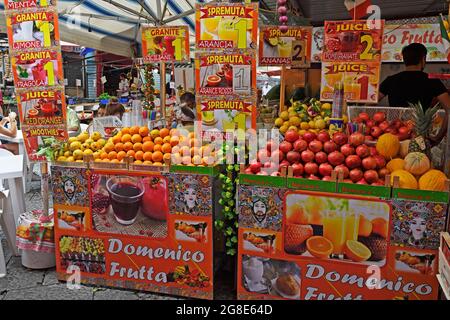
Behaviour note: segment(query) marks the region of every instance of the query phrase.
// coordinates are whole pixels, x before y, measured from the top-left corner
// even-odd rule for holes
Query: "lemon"
[[[292,113],[296,112],[294,107],[289,107],[287,111],[290,113]]]
[[[70,146],[70,150],[73,151],[81,149],[81,143],[79,141],[75,141],[71,143]]]
[[[324,103],[323,105],[322,103],[321,109],[324,110],[331,110],[332,105],[329,103]]]
[[[288,132],[290,130],[296,131],[297,133],[298,129],[296,126],[291,126],[288,128]]]
[[[77,138],[78,137],[70,137],[68,141],[69,145],[73,142],[78,141]]]
[[[66,160],[69,162],[74,162],[75,160],[73,156],[70,156],[69,158],[68,156]]]
[[[297,127],[301,125],[301,121],[299,117],[297,116],[293,116],[295,117],[290,118],[289,123],[294,126],[298,126]]]
[[[312,119],[309,123],[309,128],[311,129],[315,129],[315,121],[312,121]]]
[[[303,122],[300,124],[300,128],[303,130],[308,130],[310,128],[308,123],[307,122]]]
[[[73,153],[73,157],[75,160],[82,159],[84,154],[84,152],[78,149],[79,150],[75,150]]]
[[[106,140],[102,138],[101,138],[96,141],[98,145],[99,144],[102,148],[106,143]]]
[[[281,111],[280,118],[283,119],[284,121],[288,121],[289,119],[289,112],[285,111],[284,111],[282,113]]]
[[[86,143],[90,145],[90,144],[94,143],[94,140],[90,138],[88,139],[83,143]]]
[[[96,131],[97,132],[93,132],[91,136],[91,138],[95,141],[97,141],[101,139],[101,135],[100,133]]]
[[[75,161],[78,162],[82,163],[84,161],[80,159]]]
[[[65,151],[64,154],[65,157],[67,157],[71,156],[71,152],[69,151]]]
[[[83,152],[84,155],[93,155],[94,152],[90,149],[85,149]]]
[[[84,132],[82,133],[77,136],[77,140],[81,142],[85,142],[88,138],[89,140],[89,134],[86,132]]]
[[[275,121],[275,126],[280,127],[284,124],[284,120],[280,118],[277,118]]]
[[[94,160],[99,158],[100,156],[100,152],[97,151],[93,153],[93,156]]]
[[[306,130],[300,130],[298,131],[299,135],[303,135],[308,131]]]
[[[85,142],[85,144],[84,142],[81,146],[81,150],[83,151],[87,149],[90,149],[90,144],[89,144]]]
[[[57,159],[57,161],[67,161],[67,158],[64,156],[59,156]]]
[[[280,129],[279,129],[282,134],[285,134],[288,130],[289,127],[283,125]]]
[[[326,125],[325,121],[323,119],[315,121],[315,128],[319,129],[320,130],[325,129]]]
[[[99,158],[97,158],[93,161],[96,162],[102,162],[103,160]]]

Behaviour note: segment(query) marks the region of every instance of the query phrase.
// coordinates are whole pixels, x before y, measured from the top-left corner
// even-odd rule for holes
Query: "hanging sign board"
[[[154,63],[157,62],[190,62],[189,41],[189,30],[187,26],[175,26],[173,27],[144,27],[142,31],[142,46],[144,62]]]

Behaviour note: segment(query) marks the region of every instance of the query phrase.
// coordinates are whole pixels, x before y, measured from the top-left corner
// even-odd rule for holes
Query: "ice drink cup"
[[[126,225],[130,225],[134,223],[141,205],[142,198],[145,189],[141,181],[138,178],[118,176],[119,177],[112,177],[107,180],[106,187],[110,196],[111,204],[116,220],[121,224]]]

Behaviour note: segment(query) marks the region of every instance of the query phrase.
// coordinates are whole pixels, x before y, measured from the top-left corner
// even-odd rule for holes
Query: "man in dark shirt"
[[[406,67],[404,71],[389,77],[380,84],[380,100],[387,96],[389,100],[389,105],[393,107],[409,107],[409,103],[416,103],[420,101],[425,110],[431,107],[435,97],[441,104],[446,109],[450,108],[450,97],[445,86],[439,79],[429,79],[428,74],[423,71],[426,64],[427,49],[424,45],[417,43],[413,43],[403,48],[402,52],[404,62]]]

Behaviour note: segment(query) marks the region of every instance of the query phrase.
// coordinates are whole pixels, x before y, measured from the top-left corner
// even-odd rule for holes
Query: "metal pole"
[[[160,65],[160,100],[161,114],[161,118],[165,120],[166,114],[166,66],[165,62],[161,62]]]
[[[187,11],[178,15],[176,15],[167,19],[163,21],[163,24],[168,24],[166,23],[172,22],[179,19],[190,15],[195,13],[195,9],[191,9]]]

